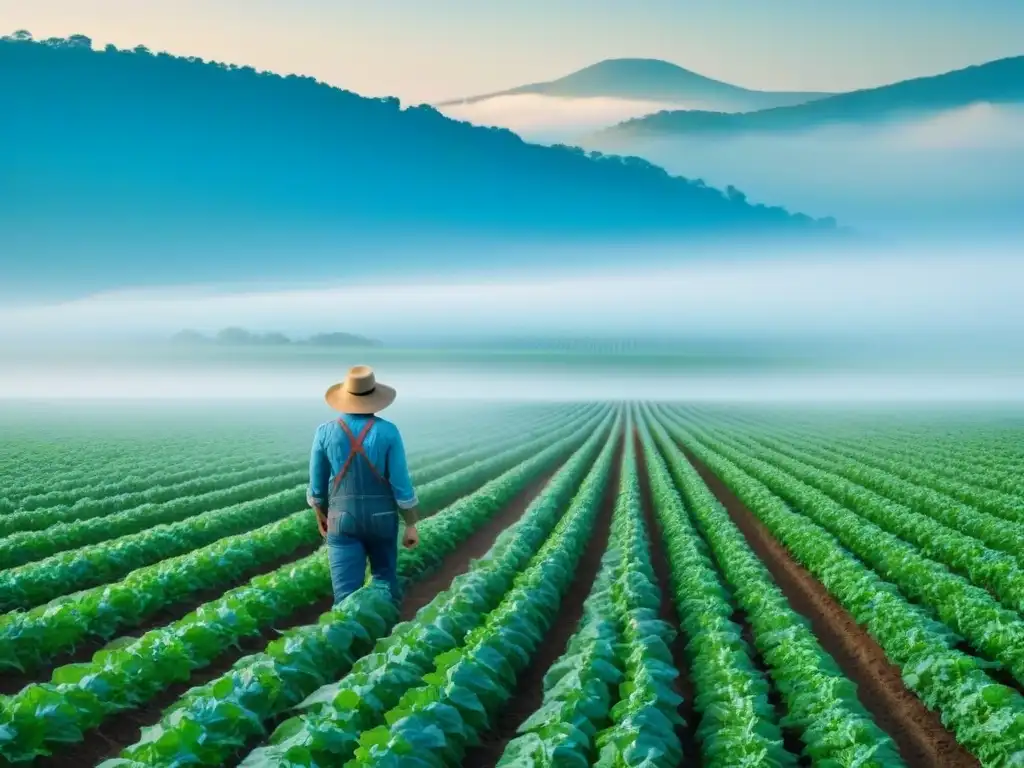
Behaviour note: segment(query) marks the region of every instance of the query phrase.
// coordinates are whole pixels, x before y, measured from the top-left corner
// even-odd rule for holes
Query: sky
[[[392,95],[411,102],[432,102],[552,79],[603,59],[621,57],[662,58],[714,78],[755,89],[837,91],[873,86],[1024,53],[1024,2],[1017,0],[616,0],[314,0],[0,0],[0,33],[28,29],[38,37],[86,34],[96,43],[132,47],[142,43],[155,50],[253,66],[281,73],[302,73],[368,96]]]

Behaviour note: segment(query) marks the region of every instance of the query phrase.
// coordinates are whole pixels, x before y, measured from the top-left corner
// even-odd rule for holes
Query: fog
[[[894,235],[960,232],[982,237],[997,231],[1024,232],[1024,139],[1024,106],[978,103],[941,113],[882,122],[827,126],[787,133],[689,135],[665,138],[597,138],[593,133],[620,122],[664,110],[703,109],[702,104],[668,104],[611,98],[570,99],[538,95],[502,96],[471,104],[445,107],[446,114],[481,125],[507,127],[532,142],[577,144],[606,152],[641,156],[677,175],[701,179],[718,188],[734,185],[756,202],[779,205],[817,217],[834,216],[845,224],[869,231]]]
[[[669,399],[748,401],[1006,401],[1024,398],[1024,304],[1019,299],[1024,263],[1015,252],[977,247],[970,250],[850,250],[832,253],[716,254],[672,266],[636,266],[548,276],[452,279],[448,281],[229,292],[203,286],[109,293],[67,302],[0,308],[0,397],[60,400],[117,399],[291,399],[319,401],[325,388],[352,364],[372,363],[413,401],[441,399],[504,400]],[[227,326],[283,332],[297,339],[313,333],[343,331],[383,340],[381,349],[180,347],[167,340],[185,327],[211,334]],[[565,340],[563,352],[508,345],[522,338]]]
[[[185,327],[211,332],[227,326],[298,333],[340,330],[383,339],[413,335],[465,336],[467,330],[498,335],[662,335],[670,328],[692,332],[789,334],[813,327],[821,332],[885,334],[967,332],[1016,335],[1024,325],[1024,307],[1018,299],[1024,280],[1024,262],[1014,250],[976,247],[964,251],[953,247],[944,252],[887,249],[797,256],[738,254],[730,258],[695,258],[674,266],[626,266],[550,276],[405,282],[223,293],[208,287],[168,287],[154,292],[113,292],[55,304],[0,307],[0,339],[66,338],[77,335],[171,334]],[[665,259],[684,246],[663,246]]]
[[[426,369],[398,364],[376,366],[381,379],[398,388],[403,403],[524,401],[553,402],[600,400],[681,400],[699,402],[859,403],[1024,403],[1024,375],[1017,373],[994,374],[961,372],[941,375],[928,374],[841,372],[681,372],[635,369],[627,359],[607,361],[593,370],[563,372],[541,364],[512,370],[484,366],[441,364]],[[363,362],[362,357],[346,356],[316,364],[205,366],[166,366],[143,364],[98,365],[89,363],[62,363],[6,371],[0,378],[0,399],[20,399],[63,403],[89,401],[235,401],[254,404],[264,401],[295,401],[320,404],[326,388],[342,377],[349,364]]]
[[[587,147],[641,156],[676,174],[704,179],[711,186],[735,185],[753,200],[777,204],[818,217],[829,215],[858,229],[900,236],[960,232],[981,237],[1002,231],[1022,233],[1024,224],[1024,107],[981,103],[933,116],[871,125],[824,127],[792,133],[769,134],[693,136],[664,139],[634,139],[616,143],[590,142]]]
[[[695,104],[688,105],[609,97],[567,98],[533,94],[523,94],[495,97],[471,103],[444,106],[441,110],[446,116],[484,126],[508,128],[530,141],[545,143],[577,143],[580,137],[623,121],[670,109],[698,109],[701,105]]]

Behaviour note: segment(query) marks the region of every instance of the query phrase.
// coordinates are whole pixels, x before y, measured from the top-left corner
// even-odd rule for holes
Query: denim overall
[[[364,585],[367,560],[374,580],[385,582],[390,588],[393,599],[397,602],[400,597],[397,575],[398,527],[397,506],[391,486],[386,477],[386,466],[383,474],[371,463],[363,448],[363,442],[377,420],[371,416],[356,436],[342,418],[336,422],[349,438],[349,454],[333,480],[329,494],[327,547],[335,604]]]

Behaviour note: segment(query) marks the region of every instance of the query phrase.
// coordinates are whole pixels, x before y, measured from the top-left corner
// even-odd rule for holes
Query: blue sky
[[[1024,53],[1024,2],[1020,0],[513,0],[127,0],[0,0],[0,32],[26,27],[38,36],[87,34],[98,43],[112,42],[123,47],[145,44],[154,49],[310,75],[366,95],[395,95],[410,101],[433,101],[553,78],[607,57],[661,57],[704,74],[748,87],[770,89],[842,90],[870,86]]]

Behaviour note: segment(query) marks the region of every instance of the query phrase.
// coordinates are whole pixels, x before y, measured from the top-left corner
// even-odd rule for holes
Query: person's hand
[[[326,538],[327,534],[327,517],[318,509],[314,509],[317,525],[320,533],[322,537]]]
[[[408,549],[414,549],[419,543],[419,536],[415,525],[410,525],[405,528],[402,542],[404,547]]]

